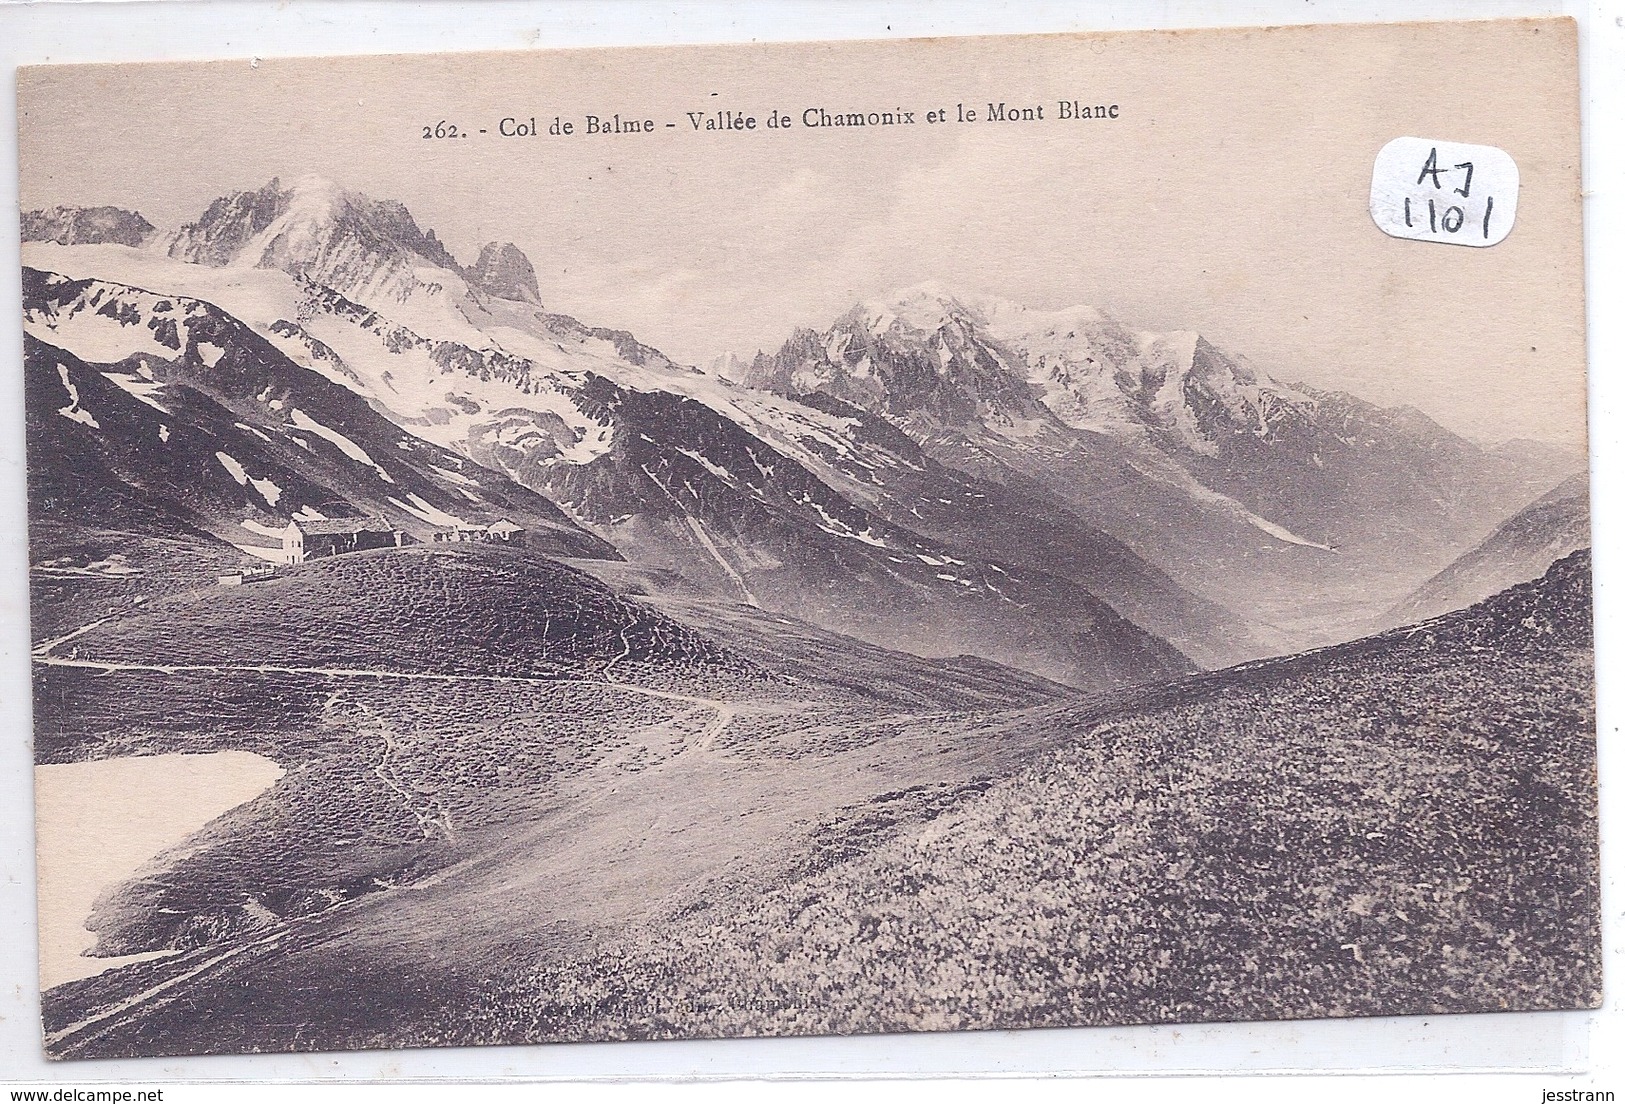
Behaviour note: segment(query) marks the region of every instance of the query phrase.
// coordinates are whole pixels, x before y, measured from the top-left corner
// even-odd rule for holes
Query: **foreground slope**
[[[53,1054],[88,1056],[453,1043],[975,1027],[1575,1006],[1594,1002],[1598,976],[1588,557],[1579,552],[1531,583],[1461,613],[1345,646],[1194,678],[1126,700],[1066,701],[1044,686],[982,670],[969,697],[963,672],[860,647],[842,656],[836,639],[761,611],[671,605],[690,631],[744,641],[698,682],[587,662],[616,680],[423,684],[359,675],[241,672],[201,703],[190,672],[96,674],[60,701],[59,732],[109,750],[133,732],[157,748],[219,732],[303,765],[103,905],[103,954],[168,945],[175,954],[51,991],[46,1036]],[[269,694],[290,704],[277,725],[239,703]],[[119,636],[84,634],[87,662],[106,662]],[[161,679],[164,695],[129,693],[131,677]],[[144,713],[99,719],[113,701],[141,702]]]
[[[1564,558],[1536,583],[1516,587],[1457,615],[1316,653],[1197,678],[1125,708],[1080,707],[1034,722],[1056,726],[1063,745],[1021,772],[960,794],[887,833],[857,815],[767,893],[687,900],[667,922],[570,958],[541,955],[533,973],[512,980],[489,1006],[446,1026],[448,1039],[637,1038],[701,1034],[820,1033],[1595,1006],[1600,994],[1589,554]]]
[[[110,902],[95,927],[106,949],[206,945],[275,916],[300,915],[379,888],[406,869],[424,871],[454,860],[468,827],[504,820],[544,793],[550,777],[599,762],[651,726],[696,738],[714,718],[704,702],[748,687],[770,695],[783,679],[640,603],[628,601],[578,571],[530,554],[498,549],[424,547],[350,555],[294,567],[273,579],[234,588],[204,586],[125,607],[35,651],[36,758],[44,763],[175,752],[249,751],[269,757],[289,771],[275,790],[206,829],[207,844],[194,843]]]
[[[371,1038],[398,1017],[416,1029],[448,1007],[477,1001],[477,988],[524,948],[580,940],[598,924],[635,922],[671,895],[740,871],[832,810],[906,784],[950,791],[1030,745],[993,739],[1003,714],[1050,708],[1072,696],[1062,687],[979,660],[932,661],[878,649],[764,611],[704,604],[660,609],[624,598],[579,571],[510,549],[444,546],[372,552],[302,565],[266,582],[156,596],[36,651],[37,754],[43,763],[182,752],[248,751],[271,758],[286,772],[272,789],[212,822],[102,898],[90,920],[100,956],[159,952],[162,957],[54,988],[46,1000],[47,1043],[53,1054],[114,1054],[132,1043],[166,1052],[328,1046]]]

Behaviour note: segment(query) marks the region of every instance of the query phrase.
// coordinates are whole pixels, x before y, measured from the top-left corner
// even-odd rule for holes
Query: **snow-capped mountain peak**
[[[1242,359],[1226,355],[1194,331],[1150,332],[1132,328],[1090,305],[1043,311],[995,297],[965,295],[932,281],[861,302],[836,320],[828,331],[798,334],[773,358],[759,358],[748,376],[753,384],[788,393],[822,391],[889,417],[925,417],[952,425],[978,423],[997,435],[1027,438],[1047,427],[1090,431],[1136,442],[1155,437],[1192,452],[1211,456],[1223,436],[1246,432],[1268,437],[1288,410],[1314,405],[1312,396],[1269,378]]]
[[[1017,333],[1062,332],[1116,324],[1114,319],[1104,311],[1089,305],[1073,305],[1054,310],[1045,310],[1028,306],[1008,299],[993,297],[985,297],[978,300],[984,320],[994,333],[1002,336]]]
[[[937,281],[928,281],[899,291],[887,296],[875,297],[861,301],[842,320],[860,327],[869,333],[877,335],[893,329],[931,334],[955,322],[980,323],[981,317],[977,302],[972,297],[961,295]]]
[[[864,299],[841,318],[843,322],[859,324],[870,333],[880,334],[894,327],[929,334],[955,323],[977,327],[996,338],[1037,333],[1067,331],[1117,324],[1106,312],[1088,305],[1074,305],[1055,310],[1041,310],[1002,297],[968,292],[933,279],[884,295]]]
[[[465,271],[465,276],[471,284],[489,295],[540,306],[540,295],[535,270],[526,254],[512,243],[491,242],[485,245],[474,265]]]
[[[167,251],[170,257],[204,265],[273,268],[340,290],[358,299],[379,293],[404,300],[419,282],[415,272],[424,266],[460,275],[460,266],[431,231],[424,232],[401,202],[375,200],[320,177],[303,177],[286,186],[277,177],[261,188],[216,199],[198,220],[183,227],[169,241]]]

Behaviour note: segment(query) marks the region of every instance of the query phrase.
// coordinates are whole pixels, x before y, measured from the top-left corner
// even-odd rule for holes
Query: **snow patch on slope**
[[[283,534],[283,529],[272,527],[250,519],[238,522],[242,528],[260,535],[277,538],[281,538]]]
[[[280,499],[282,492],[281,488],[268,478],[258,478],[250,476],[243,465],[228,453],[219,450],[214,454],[221,465],[240,486],[252,485],[269,506],[274,507]]]
[[[290,419],[295,427],[325,439],[336,447],[350,459],[372,468],[386,483],[396,482],[382,467],[377,464],[363,448],[341,433],[317,421],[295,407],[289,414]]]
[[[124,323],[86,306],[83,300],[77,300],[65,310],[25,311],[23,325],[25,332],[44,342],[66,350],[85,362],[93,364],[114,364],[139,354],[153,355],[166,360],[177,357],[179,352],[160,343],[151,329],[138,322]]]
[[[246,555],[275,564],[286,564],[285,552],[281,546],[270,547],[246,544],[240,544],[233,542],[233,546]]]
[[[1279,540],[1283,542],[1326,551],[1335,551],[1330,546],[1311,541],[1294,534],[1284,528],[1247,511],[1246,519],[1249,523]]]
[[[130,375],[118,372],[101,372],[104,379],[123,390],[139,401],[163,413],[170,414],[169,410],[153,397],[163,392],[163,385],[150,380],[150,369],[147,375]]]
[[[58,410],[58,414],[73,421],[98,429],[101,427],[92,414],[79,406],[79,394],[76,386],[72,383],[66,366],[58,364],[59,376],[69,398],[68,405]]]
[[[408,495],[409,503],[391,496],[387,500],[404,511],[421,520],[437,526],[450,527],[469,524],[465,519],[437,508],[415,493]]]
[[[239,485],[246,485],[249,478],[244,467],[233,457],[222,451],[217,451],[215,455],[217,460],[221,465]]]

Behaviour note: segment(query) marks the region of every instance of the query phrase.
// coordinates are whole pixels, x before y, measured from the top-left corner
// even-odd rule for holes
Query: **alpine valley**
[[[38,757],[43,768],[132,756],[253,752],[283,768],[280,779],[101,893],[88,919],[98,955],[140,959],[48,988],[47,1049],[79,1056],[685,1034],[687,1022],[646,993],[637,1008],[614,1003],[622,981],[658,995],[708,975],[657,947],[664,929],[740,963],[771,939],[747,906],[769,899],[792,930],[804,890],[835,946],[856,948],[838,872],[876,884],[888,916],[921,917],[885,856],[948,846],[954,879],[980,867],[953,841],[1043,791],[1053,854],[1088,853],[1127,897],[1150,902],[1158,874],[1130,840],[1144,817],[1200,818],[1201,790],[1120,780],[1163,755],[1223,790],[1209,758],[1233,740],[1261,778],[1288,769],[1317,834],[1343,801],[1307,778],[1332,749],[1342,782],[1411,737],[1379,720],[1410,684],[1466,697],[1477,648],[1504,678],[1475,708],[1534,686],[1553,700],[1511,744],[1481,716],[1470,739],[1435,717],[1409,718],[1442,740],[1416,785],[1454,771],[1494,797],[1502,754],[1536,796],[1574,791],[1589,762],[1589,536],[1583,459],[1534,442],[1470,442],[1413,410],[1274,379],[1195,332],[1146,333],[1088,306],[1049,312],[927,284],[873,299],[795,331],[779,349],[694,366],[544,302],[531,261],[515,244],[493,241],[465,264],[404,208],[318,179],[271,180],[166,229],[121,208],[53,208],[23,215],[23,297]],[[1043,1023],[1455,1007],[1442,997],[1385,998],[1409,968],[1397,953],[1339,978],[1338,998],[1270,1005],[1273,973],[1204,1005],[1139,993]],[[1575,861],[1540,954],[1509,974],[1551,1007],[1592,999],[1584,862]],[[1457,937],[1509,902],[1462,890],[1403,900],[1446,947],[1437,993],[1489,975],[1495,940]],[[888,955],[864,943],[840,967],[865,974],[830,1016],[703,1010],[692,1024],[727,1032],[875,1029],[850,994],[882,993]],[[1012,1017],[933,997],[946,983],[914,973],[882,1017],[885,1028],[1013,1025]],[[1366,907],[1404,880],[1377,848],[1330,842],[1313,877]],[[961,898],[949,911],[972,942],[1020,914],[1052,875],[1021,861],[985,916]],[[391,546],[289,563],[290,534],[365,521]],[[740,1008],[801,1008],[783,960],[731,971]],[[1331,934],[1281,929],[1267,953],[1312,962]],[[1091,970],[1134,971],[1129,935]],[[1236,836],[1206,858],[1217,869],[1254,852]],[[1400,829],[1398,798],[1371,807],[1370,822]],[[518,544],[462,541],[502,520]],[[1188,905],[1219,933],[1233,904]],[[1111,814],[1066,804],[1085,791],[1116,803]],[[1108,835],[1130,849],[1127,867],[1097,849]],[[1342,693],[1370,729],[1324,705]],[[1049,1010],[1051,1001],[1050,980],[1020,991]],[[1564,840],[1581,848],[1585,826],[1559,818]],[[803,930],[794,955],[822,956]]]

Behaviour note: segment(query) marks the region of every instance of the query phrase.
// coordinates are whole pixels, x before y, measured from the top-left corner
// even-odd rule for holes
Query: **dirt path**
[[[51,652],[62,645],[102,625],[121,614],[112,614],[89,622],[67,633],[43,642],[37,645],[32,652],[33,657],[38,660],[49,660]]]
[[[392,671],[387,669],[305,666],[270,664],[178,664],[132,663],[64,657],[50,654],[53,648],[101,624],[94,622],[36,648],[32,657],[34,662],[46,665],[109,672],[141,672],[162,674],[225,673],[311,675],[338,678],[360,678],[449,683],[475,683],[544,686],[585,686],[705,707],[716,712],[716,720],[687,751],[703,752],[710,749],[736,716],[733,707],[720,700],[643,686],[614,679],[546,678],[533,676]]]
[[[369,723],[376,726],[376,731],[383,745],[383,753],[374,768],[374,775],[398,797],[403,805],[417,821],[426,840],[440,834],[448,841],[454,840],[457,834],[449,815],[437,800],[408,790],[396,781],[390,761],[400,752],[399,742],[386,722],[365,702],[357,702],[359,709],[367,716]],[[420,803],[427,806],[428,812],[419,807]]]
[[[47,1051],[52,1050],[63,1041],[90,1028],[102,1025],[125,1013],[146,1014],[155,1007],[151,1002],[165,992],[201,976],[212,969],[249,952],[267,949],[279,943],[289,932],[284,928],[264,938],[229,948],[180,973],[173,975],[154,985],[99,1009],[79,1020],[45,1036],[44,1040]]]
[[[589,677],[568,678],[288,664],[127,662],[60,655],[62,646],[97,627],[97,621],[41,645],[32,654],[37,664],[107,673],[284,675],[395,683],[582,687],[684,705],[660,726],[680,733],[636,770],[590,769],[574,777],[532,817],[491,830],[460,830],[456,862],[417,880],[289,921],[273,934],[172,966],[174,975],[119,982],[111,976],[47,1042],[54,1053],[88,1052],[160,1027],[177,1047],[207,1049],[211,1023],[244,1021],[256,1045],[288,1045],[287,1024],[301,1023],[324,1039],[365,1040],[369,1021],[346,1000],[312,1003],[308,993],[371,985],[367,999],[397,1003],[405,1024],[430,1013],[433,1001],[477,999],[456,986],[485,985],[541,956],[564,954],[568,941],[658,919],[689,896],[745,892],[768,883],[816,826],[881,794],[920,784],[955,783],[996,770],[1018,756],[1023,741],[943,718],[908,715],[899,733],[808,758],[738,757],[717,750],[737,719],[754,717],[759,705],[640,685],[618,678],[628,645]],[[408,803],[426,835],[447,828],[443,811],[421,803],[396,770],[405,745],[375,715],[373,774],[394,796]]]
[[[406,672],[385,669],[262,664],[177,664],[121,662],[56,655],[56,650],[114,618],[110,616],[95,620],[38,645],[31,654],[35,664],[105,672],[135,672],[168,675],[193,674],[284,674],[346,679],[370,679],[416,682],[502,684],[533,686],[583,686],[685,704],[714,714],[699,736],[666,761],[706,755],[736,717],[736,708],[721,700],[624,682],[609,673],[615,662],[630,653],[630,645],[606,665],[600,678],[549,678],[513,675]],[[120,996],[46,1037],[51,1050],[88,1032],[99,1034],[124,1022],[150,1015],[169,1003],[172,994],[189,989],[221,970],[234,970],[274,949],[298,924],[283,927],[261,939],[231,947],[135,993]],[[392,761],[400,751],[396,737],[369,707],[362,707],[377,726],[383,752],[373,771],[381,783],[407,805],[426,836],[443,833],[449,841],[457,836],[444,809],[420,809],[415,796],[393,778]],[[456,883],[477,868],[491,869],[493,855],[476,855],[407,887],[416,894],[433,893],[448,882]],[[344,903],[319,915],[321,922],[330,920],[334,911],[350,912],[357,905],[373,909],[380,902],[365,899]]]

